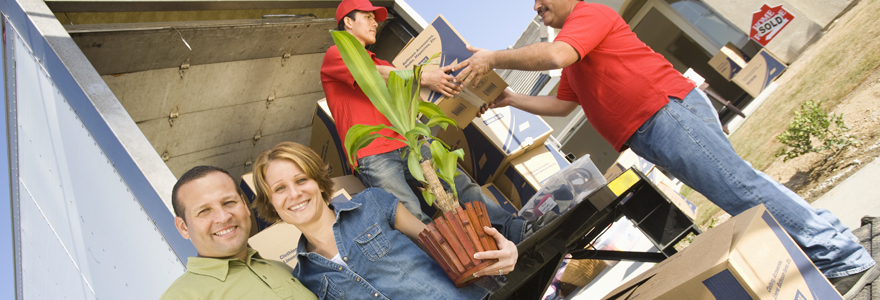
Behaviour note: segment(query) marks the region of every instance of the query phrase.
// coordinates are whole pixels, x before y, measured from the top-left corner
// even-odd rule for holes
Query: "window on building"
[[[706,4],[698,0],[666,0],[667,3],[683,17],[691,23],[720,48],[728,42],[730,42],[740,47],[744,46],[747,41],[748,36],[728,21]]]

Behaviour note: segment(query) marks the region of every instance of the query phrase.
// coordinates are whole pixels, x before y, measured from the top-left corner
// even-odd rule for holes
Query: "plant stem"
[[[439,179],[430,160],[425,160],[420,163],[425,179],[428,184],[428,188],[435,197],[435,206],[444,213],[455,210],[457,206],[457,201],[454,201],[453,197],[446,192],[441,184]]]

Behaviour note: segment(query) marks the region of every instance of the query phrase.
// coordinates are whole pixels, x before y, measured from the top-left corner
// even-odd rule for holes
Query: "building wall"
[[[832,0],[828,1],[810,0],[790,0],[786,1],[774,0],[745,0],[739,1],[717,0],[705,0],[705,2],[725,17],[744,32],[749,33],[752,20],[752,14],[760,10],[761,6],[765,3],[771,7],[781,5],[796,18],[778,34],[765,48],[787,63],[793,62],[806,48],[822,35],[823,29],[853,1],[849,0]]]

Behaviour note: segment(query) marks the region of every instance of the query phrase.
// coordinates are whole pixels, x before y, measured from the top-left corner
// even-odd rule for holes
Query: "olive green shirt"
[[[224,299],[317,299],[313,293],[303,286],[299,280],[293,277],[290,267],[280,262],[262,259],[255,250],[248,248],[247,253],[247,263],[237,258],[222,259],[199,257],[190,257],[187,264],[187,271],[169,287],[160,299],[164,300]]]

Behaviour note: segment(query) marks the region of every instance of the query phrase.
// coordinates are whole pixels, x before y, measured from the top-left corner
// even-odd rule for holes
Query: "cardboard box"
[[[352,174],[352,169],[345,155],[344,144],[339,137],[334,120],[325,99],[322,99],[317,102],[315,113],[312,122],[312,132],[309,147],[316,152],[329,167],[331,177],[335,177]]]
[[[552,128],[539,116],[511,107],[505,107],[489,110],[480,117],[475,119],[465,129],[451,128],[440,131],[436,136],[452,147],[464,149],[465,157],[461,166],[480,186],[492,182],[510,161],[533,148],[541,148],[546,140],[552,132]]]
[[[606,171],[604,176],[608,180],[612,180],[624,172],[632,166],[639,170],[644,174],[649,174],[654,167],[654,164],[637,155],[632,150],[628,149],[623,152],[620,155],[613,165]]]
[[[332,193],[336,193],[341,190],[345,190],[349,195],[353,196],[359,193],[365,189],[364,185],[362,183],[358,178],[353,175],[345,175],[341,176],[332,178],[334,185]]]
[[[302,233],[295,225],[282,222],[274,224],[248,239],[248,243],[252,248],[258,251],[263,258],[280,261],[294,268],[297,262],[297,248],[298,242]],[[347,201],[352,199],[344,189],[335,192],[330,202]]]
[[[521,209],[523,204],[531,198],[541,188],[541,184],[548,178],[562,169],[570,165],[570,163],[559,150],[550,145],[544,145],[544,147],[534,149],[523,155],[512,160],[509,166],[494,181],[495,184],[517,209]]]
[[[518,208],[513,205],[497,187],[492,183],[491,183],[481,186],[483,194],[500,206],[506,211],[510,213],[515,216],[518,214]]]
[[[297,260],[296,256],[297,252],[297,244],[301,235],[301,231],[294,225],[282,222],[280,222],[266,228],[250,238],[249,237],[248,243],[250,247],[258,251],[263,258],[279,261],[288,265],[292,268],[296,267]]]
[[[720,49],[718,53],[710,59],[709,64],[725,78],[729,81],[740,71],[746,66],[746,61],[745,57],[739,49],[733,44],[728,42],[725,46]]]
[[[444,66],[457,64],[473,55],[466,47],[467,43],[442,15],[439,15],[431,24],[405,46],[392,62],[395,67],[402,69],[411,69],[414,65],[428,62],[431,56],[439,53],[439,64],[429,64],[422,68],[426,72],[432,71]],[[448,117],[454,119],[460,128],[464,128],[475,118],[480,107],[484,104],[493,102],[508,85],[495,71],[491,71],[473,87],[466,88],[460,94],[453,98],[447,98],[441,94],[425,88],[421,89],[421,99],[438,105]],[[460,70],[456,70],[452,75],[457,75]]]
[[[673,299],[677,300],[698,299],[842,299],[835,289],[780,226],[763,205],[759,205],[696,237],[691,245],[606,295],[603,299]]]
[[[761,92],[765,88],[783,72],[787,67],[782,61],[774,56],[765,49],[763,49],[731,80],[752,96],[757,97]]]

